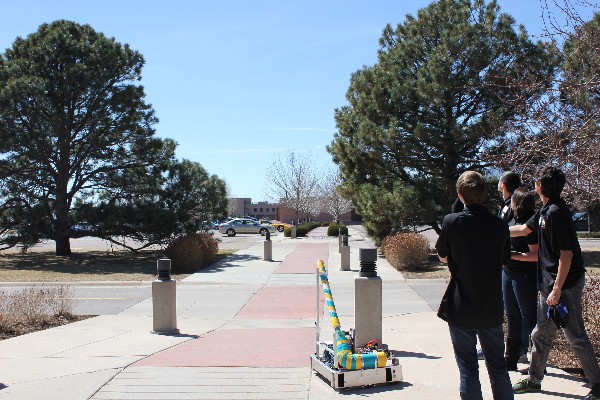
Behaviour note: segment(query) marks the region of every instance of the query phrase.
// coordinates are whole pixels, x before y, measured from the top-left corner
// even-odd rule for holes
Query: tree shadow
[[[221,260],[207,266],[197,271],[199,273],[216,273],[224,270],[228,267],[241,263],[262,259],[261,257],[235,253],[229,255],[225,258]]]
[[[123,273],[137,273],[153,275],[156,273],[156,260],[163,257],[161,252],[152,250],[135,253],[127,251],[86,251],[78,253],[74,253],[69,256],[56,256],[54,252],[9,253],[0,255],[0,268],[7,270],[28,270],[58,272],[70,274],[100,274]]]
[[[83,278],[87,275],[93,279],[101,274],[108,278],[112,275],[121,274],[133,274],[138,275],[132,280],[151,280],[157,275],[157,260],[165,257],[163,251],[147,250],[135,253],[125,250],[123,251],[85,251],[74,253],[69,256],[57,256],[51,251],[45,251],[22,253],[0,253],[0,269],[6,271],[41,272],[64,274],[68,276]],[[246,262],[258,259],[260,257],[234,254],[217,254],[215,263],[180,273],[173,269],[172,274],[173,279],[180,279],[197,272],[207,273],[218,272],[238,263]]]

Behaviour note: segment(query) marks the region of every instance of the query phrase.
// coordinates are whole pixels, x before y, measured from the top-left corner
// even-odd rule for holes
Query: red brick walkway
[[[273,324],[276,328],[219,329],[141,360],[133,365],[138,366],[189,367],[310,367],[309,356],[314,353],[316,328],[281,327],[286,325],[285,320],[316,319],[316,283],[315,286],[300,285],[266,286],[257,292],[236,315],[235,319],[248,321],[257,320],[273,320]],[[281,263],[274,273],[299,274],[316,273],[317,260],[322,259],[327,263],[328,259],[329,241],[322,243],[300,243]],[[320,307],[322,314],[323,300],[322,295]]]
[[[318,260],[322,259],[328,266],[329,242],[323,243],[302,243],[297,246],[295,250],[288,255],[274,272],[274,273],[299,274],[316,274],[317,264]]]

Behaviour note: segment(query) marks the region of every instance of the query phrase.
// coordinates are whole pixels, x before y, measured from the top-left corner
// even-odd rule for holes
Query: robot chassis
[[[336,390],[395,383],[402,381],[402,368],[397,357],[390,353],[386,346],[375,340],[370,341],[365,347],[359,348],[355,347],[353,331],[342,331],[338,317],[329,284],[327,272],[323,261],[319,259],[317,274],[317,288],[316,349],[315,354],[310,356],[312,369],[320,375]],[[320,341],[320,325],[319,308],[320,298],[319,279],[321,282],[332,326],[334,330],[332,342]]]

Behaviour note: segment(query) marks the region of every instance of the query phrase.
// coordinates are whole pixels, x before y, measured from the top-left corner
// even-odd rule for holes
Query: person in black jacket
[[[507,320],[507,327],[506,350],[505,354],[508,370],[517,371],[517,363],[521,357],[525,358],[528,350],[530,335],[536,324],[537,318],[537,300],[538,296],[537,283],[537,265],[538,239],[535,233],[528,234],[530,235],[511,238],[511,262],[503,267],[503,287],[504,303]],[[523,224],[530,219],[535,212],[535,193],[518,187],[511,195],[512,201],[511,206],[516,223]]]
[[[505,361],[502,323],[504,311],[502,292],[502,266],[510,261],[510,245],[508,225],[482,205],[486,189],[484,178],[478,172],[468,171],[460,176],[457,182],[458,196],[465,207],[462,212],[447,215],[442,222],[441,233],[435,246],[441,261],[448,263],[451,277],[448,287],[440,305],[438,316],[448,322],[451,339],[460,376],[460,395],[462,399],[478,400],[482,398],[476,347],[478,338],[485,358],[495,400],[513,399],[514,397]]]
[[[553,320],[547,317],[548,308],[562,304],[568,309],[567,323],[563,328],[564,334],[573,352],[577,357],[592,388],[585,400],[600,400],[600,368],[585,328],[582,313],[582,295],[585,282],[585,271],[581,251],[569,208],[561,197],[566,180],[564,173],[560,169],[547,165],[536,173],[535,188],[544,205],[523,225],[516,225],[510,228],[511,236],[521,236],[536,232],[538,236],[538,272],[541,276],[537,279],[539,292],[537,324],[532,334],[533,346],[529,371],[529,377],[518,382],[513,387],[515,393],[522,393],[540,391],[546,363],[558,328]]]
[[[511,203],[512,196],[514,192],[521,184],[521,180],[518,173],[510,171],[506,171],[501,176],[498,183],[498,191],[502,194],[503,202],[499,211],[498,216],[510,226],[515,224],[514,219],[514,215]]]

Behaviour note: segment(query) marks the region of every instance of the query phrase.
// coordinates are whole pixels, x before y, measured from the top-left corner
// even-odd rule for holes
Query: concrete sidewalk
[[[102,316],[0,342],[0,399],[300,399],[332,399],[348,397],[426,399],[458,399],[458,374],[446,324],[437,318],[431,306],[434,301],[420,297],[384,259],[377,260],[378,273],[383,279],[383,340],[401,359],[404,378],[400,384],[336,392],[310,370],[309,355],[314,352],[317,283],[315,272],[317,259],[323,258],[328,269],[332,292],[343,329],[354,328],[354,280],[358,271],[358,248],[374,246],[361,232],[350,228],[351,271],[339,271],[340,256],[337,250],[337,238],[327,238],[321,229],[308,238],[294,240],[278,235],[273,237],[273,262],[263,261],[262,242],[179,282],[177,286],[177,306],[179,335],[152,335],[152,300],[148,299],[117,315]],[[589,391],[582,382],[559,370],[550,367],[541,393],[516,396],[524,400],[548,397],[581,398]],[[492,399],[483,360],[480,364],[484,398]],[[332,336],[328,320],[323,320],[321,334],[324,339]],[[517,373],[511,373],[513,382],[522,377]]]

